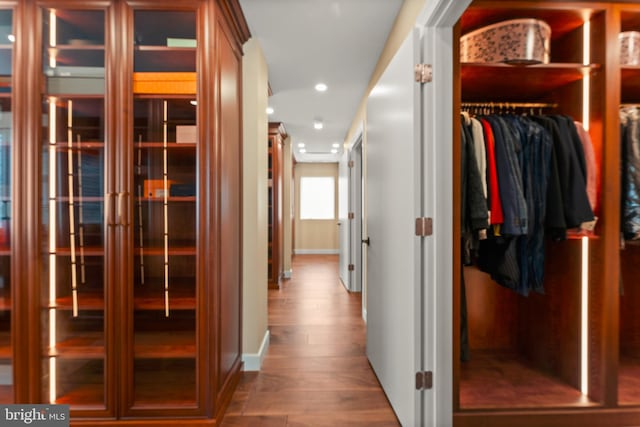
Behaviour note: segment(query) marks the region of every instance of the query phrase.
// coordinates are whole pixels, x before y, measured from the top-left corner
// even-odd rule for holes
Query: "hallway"
[[[397,426],[398,422],[366,358],[366,329],[361,314],[361,294],[349,294],[340,282],[338,272],[338,257],[330,255],[298,255],[293,258],[293,278],[283,282],[281,290],[269,290],[269,324],[271,343],[261,371],[244,373],[222,423],[222,427],[341,426]]]

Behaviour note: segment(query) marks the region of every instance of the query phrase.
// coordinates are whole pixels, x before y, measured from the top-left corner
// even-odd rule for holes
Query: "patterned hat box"
[[[618,37],[620,48],[620,65],[640,65],[640,32],[636,31],[627,31],[625,32],[621,32]]]
[[[523,65],[542,63],[547,64],[550,60],[550,45],[551,29],[547,23],[543,21],[529,18],[504,21],[493,24],[468,33],[461,37],[460,53],[462,62],[491,63],[505,63]]]

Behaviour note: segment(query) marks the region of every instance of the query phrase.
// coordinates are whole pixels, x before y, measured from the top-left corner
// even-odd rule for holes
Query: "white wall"
[[[266,110],[268,103],[268,67],[261,47],[257,39],[251,39],[244,44],[243,71],[243,322],[243,358],[245,370],[259,370],[269,341],[267,295],[267,251],[268,247],[267,226],[268,219],[267,212],[267,155],[268,121]]]

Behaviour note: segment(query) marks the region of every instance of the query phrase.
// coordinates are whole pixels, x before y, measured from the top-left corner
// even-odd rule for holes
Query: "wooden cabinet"
[[[97,418],[116,424],[124,418],[148,424],[178,425],[189,417],[191,423],[213,424],[230,399],[239,373],[241,361],[241,154],[241,45],[249,35],[238,5],[233,1],[45,1],[17,1],[13,9],[0,10],[0,38],[15,11],[19,12],[14,56],[22,71],[10,80],[11,64],[0,63],[0,156],[0,193],[1,208],[21,218],[12,231],[25,238],[20,247],[10,251],[8,236],[0,242],[0,369],[11,365],[12,358],[25,361],[15,368],[17,392],[2,383],[4,371],[0,371],[0,402],[69,403],[74,424],[91,426]],[[38,270],[19,274],[24,290],[11,302],[10,274],[32,259],[38,259]],[[1,162],[11,159],[11,105],[16,105],[14,140],[20,142],[19,162],[12,169]],[[18,346],[10,347],[8,318],[33,338]],[[10,58],[12,45],[0,41],[0,56]],[[18,181],[19,198],[10,198],[11,183],[2,179]],[[14,85],[21,100],[11,99]]]
[[[284,237],[283,204],[284,168],[283,145],[287,136],[285,128],[282,123],[269,123],[268,152],[268,245],[268,283],[270,288],[278,288],[284,272]]]
[[[11,271],[12,253],[11,235],[13,214],[12,209],[12,186],[13,182],[11,173],[14,150],[12,126],[13,122],[12,103],[13,45],[15,38],[13,30],[13,9],[0,9],[0,403],[9,403],[13,401],[14,390],[13,337],[12,332],[14,325],[15,311],[12,297],[14,293]]]
[[[637,284],[638,280],[640,257],[640,243],[627,233],[623,233],[624,239],[620,253],[620,273],[621,285],[619,325],[619,345],[618,384],[618,402],[620,406],[640,408],[640,403],[640,332],[640,316],[638,316],[638,304],[640,304],[640,288]],[[640,105],[640,67],[637,65],[621,64],[619,92],[620,100],[623,109],[635,112]],[[640,7],[636,5],[619,5],[616,9],[616,15],[620,20],[620,32],[640,31]],[[628,143],[624,140],[626,132],[621,135],[620,156],[623,166],[629,154],[625,147]],[[619,196],[624,200],[630,187],[623,184]],[[624,165],[621,169],[622,177],[621,182],[627,182]],[[625,210],[620,215],[621,221],[625,221]],[[628,129],[632,129],[633,125],[629,124]],[[620,230],[625,230],[624,223]],[[637,217],[633,215],[635,224]]]

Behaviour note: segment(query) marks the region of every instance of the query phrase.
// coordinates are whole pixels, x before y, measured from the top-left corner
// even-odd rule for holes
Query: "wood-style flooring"
[[[244,373],[221,425],[225,427],[342,426],[399,426],[398,422],[368,362],[366,355],[366,332],[361,310],[361,293],[347,293],[339,278],[337,255],[296,255],[293,260],[293,278],[283,282],[280,290],[269,290],[269,326],[271,342],[261,371]]]

